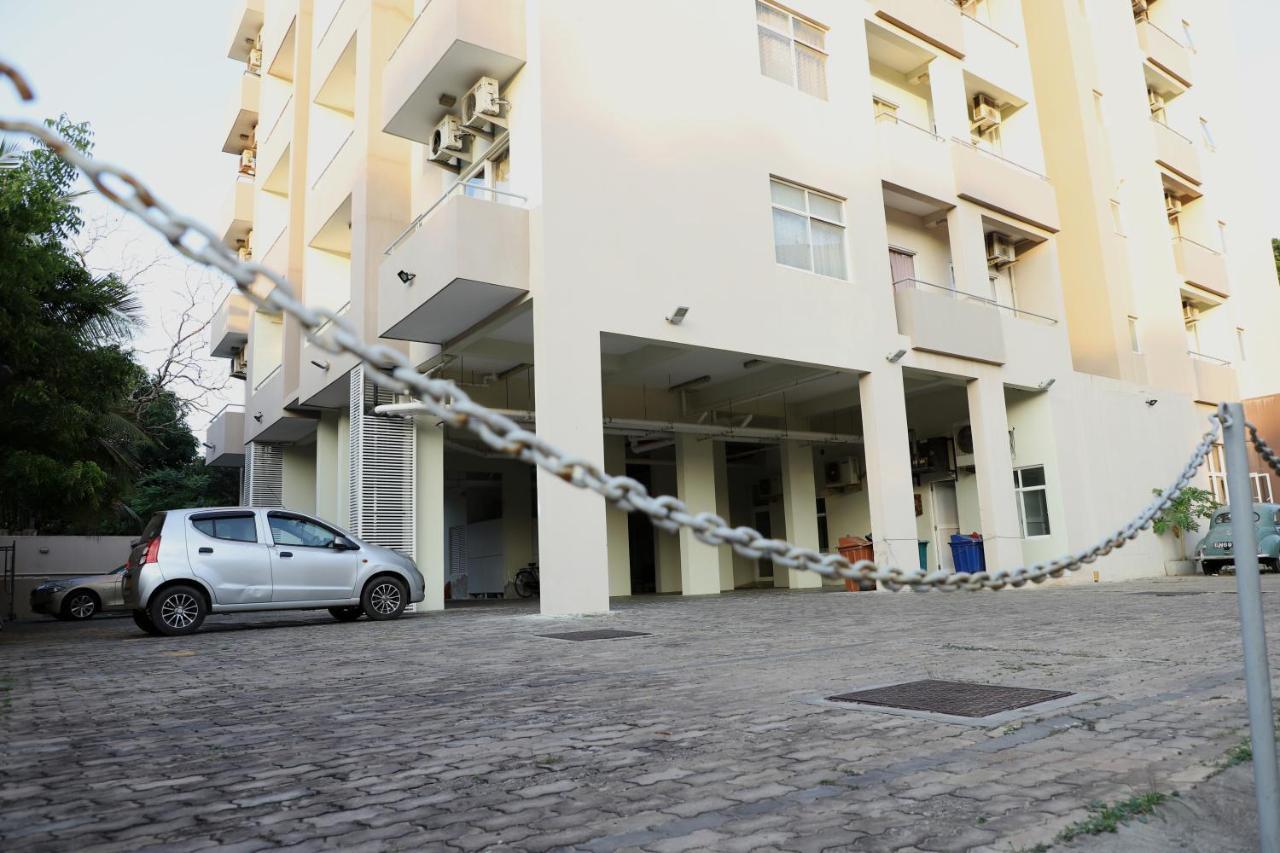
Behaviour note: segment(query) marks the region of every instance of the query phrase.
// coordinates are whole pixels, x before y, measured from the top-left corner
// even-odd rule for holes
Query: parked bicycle
[[[532,562],[518,571],[513,581],[515,592],[519,598],[526,599],[538,596],[540,592],[540,578],[538,565]]]

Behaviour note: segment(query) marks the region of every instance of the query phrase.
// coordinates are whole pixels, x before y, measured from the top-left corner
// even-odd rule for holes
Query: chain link
[[[712,546],[727,545],[749,559],[769,558],[776,566],[858,581],[874,581],[888,589],[995,590],[1041,582],[1081,568],[1136,538],[1190,483],[1210,451],[1226,415],[1222,408],[1210,418],[1211,426],[1174,482],[1126,525],[1088,548],[1033,565],[968,574],[914,569],[865,561],[852,563],[839,554],[827,554],[768,537],[748,526],[733,527],[724,519],[710,512],[693,512],[673,496],[651,496],[644,485],[626,476],[611,476],[592,461],[565,452],[505,416],[475,402],[452,381],[419,374],[407,356],[390,346],[366,343],[347,319],[328,309],[313,309],[299,301],[286,277],[256,262],[244,262],[208,227],[170,208],[128,171],[88,158],[47,127],[22,120],[0,118],[0,130],[30,135],[82,172],[101,194],[160,233],[180,253],[197,263],[223,272],[258,309],[293,316],[313,343],[333,355],[349,353],[363,361],[368,378],[382,388],[413,397],[414,405],[396,405],[395,410],[427,413],[453,428],[470,430],[491,448],[548,471],[573,486],[594,491],[618,509],[645,514],[658,528],[674,533],[687,527],[699,541]],[[30,88],[16,70],[0,62],[0,75],[10,78],[24,101],[33,99]],[[1272,468],[1280,474],[1280,460],[1250,426],[1255,442]]]

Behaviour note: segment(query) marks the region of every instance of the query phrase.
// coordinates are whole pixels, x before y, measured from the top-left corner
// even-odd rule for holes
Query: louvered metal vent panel
[[[353,533],[371,543],[391,548],[415,557],[414,497],[415,487],[415,433],[413,420],[408,418],[380,416],[373,413],[373,406],[394,402],[393,394],[366,381],[362,366],[352,370],[350,390],[350,525]]]
[[[283,445],[252,442],[247,445],[246,452],[243,494],[243,505],[257,507],[283,506]]]

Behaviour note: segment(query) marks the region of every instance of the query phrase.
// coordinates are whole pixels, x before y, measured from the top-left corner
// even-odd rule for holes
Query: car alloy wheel
[[[92,595],[85,593],[77,593],[67,602],[67,610],[74,619],[81,620],[90,618],[96,610],[96,603]]]
[[[161,618],[166,626],[175,629],[184,629],[190,627],[195,621],[199,612],[199,604],[192,595],[184,592],[179,592],[169,596],[163,602],[161,608]]]
[[[401,594],[398,586],[390,582],[384,582],[375,586],[370,593],[370,604],[375,611],[383,616],[393,613],[401,606]]]

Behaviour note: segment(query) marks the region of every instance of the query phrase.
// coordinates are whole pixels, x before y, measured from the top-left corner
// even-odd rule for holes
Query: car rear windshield
[[[166,512],[158,512],[153,515],[144,529],[140,537],[143,542],[147,541],[159,535],[163,526],[166,516]]]
[[[1215,525],[1229,524],[1231,520],[1231,515],[1228,511],[1217,515],[1214,520]],[[1253,518],[1255,522],[1259,521],[1260,517],[1258,513],[1254,511]],[[1278,513],[1278,517],[1280,517],[1280,513]]]

